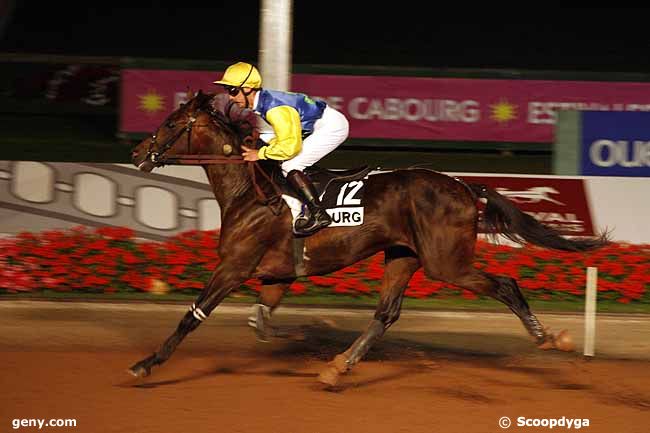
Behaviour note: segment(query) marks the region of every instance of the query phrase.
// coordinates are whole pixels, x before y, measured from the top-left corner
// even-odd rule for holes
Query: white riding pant
[[[315,122],[313,133],[303,140],[302,149],[297,155],[290,159],[282,162],[281,166],[284,177],[292,170],[302,170],[313,165],[340,145],[348,137],[349,131],[349,123],[345,116],[335,109],[327,106],[323,112],[322,117]],[[272,134],[261,134],[261,138],[266,141],[272,137]]]

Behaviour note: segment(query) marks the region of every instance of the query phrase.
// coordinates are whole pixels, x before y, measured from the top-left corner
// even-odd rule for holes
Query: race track
[[[151,353],[173,331],[187,306],[136,303],[118,304],[0,301],[0,432],[40,430],[36,427],[13,428],[13,419],[76,419],[77,427],[43,427],[40,431],[147,433],[205,432],[332,433],[372,432],[447,433],[500,432],[499,418],[510,417],[513,432],[568,431],[567,427],[518,427],[517,418],[589,419],[589,426],[581,429],[590,433],[648,433],[650,416],[650,316],[598,316],[596,358],[585,361],[581,355],[583,323],[579,316],[539,314],[541,321],[555,330],[568,328],[580,351],[573,353],[545,352],[536,349],[516,317],[509,313],[453,313],[405,311],[400,320],[357,367],[334,389],[323,389],[315,380],[328,361],[348,347],[372,317],[372,310],[302,309],[280,307],[274,323],[301,328],[304,340],[277,340],[259,344],[245,323],[249,308],[227,305],[221,307],[182,343],[175,355],[148,378],[135,380],[125,370],[134,362]]]

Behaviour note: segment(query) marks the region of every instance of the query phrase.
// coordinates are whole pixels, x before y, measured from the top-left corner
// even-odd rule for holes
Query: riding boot
[[[332,220],[330,216],[323,207],[321,203],[318,195],[313,185],[307,176],[301,170],[293,170],[287,174],[287,180],[294,189],[301,197],[309,210],[309,217],[296,220],[294,227],[294,234],[298,236],[308,236],[325,227],[331,224]]]

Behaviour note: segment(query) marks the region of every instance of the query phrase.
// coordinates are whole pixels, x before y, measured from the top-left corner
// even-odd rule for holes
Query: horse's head
[[[148,172],[155,168],[169,163],[179,156],[208,155],[225,158],[234,155],[240,154],[242,141],[249,140],[254,128],[252,113],[232,115],[232,107],[226,95],[205,94],[200,91],[195,95],[190,95],[189,101],[182,105],[169,116],[153,135],[140,142],[132,151],[132,161],[140,170]]]

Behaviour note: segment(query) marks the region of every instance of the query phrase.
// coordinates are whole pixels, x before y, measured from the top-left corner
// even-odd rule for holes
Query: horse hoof
[[[146,368],[143,366],[137,366],[137,365],[128,369],[127,372],[137,378],[143,378],[148,376],[152,373],[150,368]]]
[[[348,360],[344,355],[340,354],[334,358],[334,360],[329,363],[339,374],[343,374],[350,370],[350,366]]]
[[[544,350],[549,350],[553,349],[567,352],[571,352],[575,350],[575,345],[573,342],[572,338],[568,332],[568,330],[562,330],[556,335],[549,333],[546,340],[538,346],[539,349]]]
[[[340,379],[340,374],[335,367],[329,367],[321,372],[318,377],[318,381],[323,384],[330,387],[335,387],[338,383]]]
[[[572,338],[568,332],[568,330],[562,330],[555,336],[554,340],[555,348],[560,351],[571,352],[575,350],[575,345]]]

